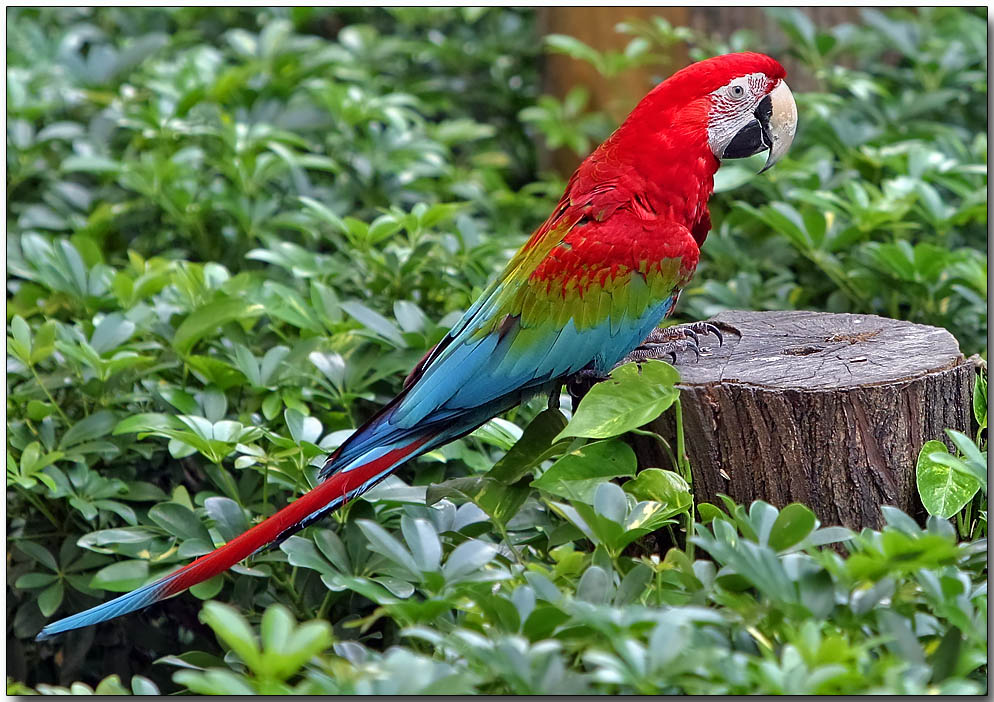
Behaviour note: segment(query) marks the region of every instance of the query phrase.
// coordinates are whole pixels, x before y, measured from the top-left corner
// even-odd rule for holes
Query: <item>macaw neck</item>
[[[707,205],[713,190],[713,177],[719,165],[708,144],[706,128],[695,129],[685,121],[657,119],[652,129],[643,121],[627,121],[591,157],[592,175],[601,182],[612,181],[630,193],[630,197],[650,216],[685,226],[701,244],[711,226]]]

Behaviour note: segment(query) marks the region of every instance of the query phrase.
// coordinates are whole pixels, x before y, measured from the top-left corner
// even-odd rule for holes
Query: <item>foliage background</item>
[[[580,486],[594,465],[631,476],[623,443],[552,443],[551,418],[529,405],[400,471],[397,480],[276,550],[150,610],[40,644],[31,641],[43,623],[129,589],[210,550],[314,482],[315,461],[398,389],[404,372],[437,340],[550,208],[565,185],[561,175],[538,172],[539,147],[572,147],[581,155],[614,127],[607,115],[586,111],[582,91],[559,99],[539,94],[542,52],[561,51],[615,72],[650,63],[673,42],[689,41],[693,58],[760,45],[756,36],[706,37],[659,22],[621,27],[633,37],[624,53],[607,56],[563,36],[539,40],[532,11],[512,9],[201,9],[12,9],[8,11],[7,126],[7,637],[9,690],[104,681],[98,691],[507,692],[859,692],[980,691],[986,689],[986,486],[967,495],[955,529],[936,518],[924,530],[893,511],[883,532],[861,534],[838,552],[816,548],[843,535],[817,527],[802,508],[736,507],[704,513],[696,542],[688,543],[668,526],[677,548],[664,556],[617,535],[686,516],[688,487],[671,471],[595,491]],[[986,23],[982,9],[863,11],[861,23],[820,29],[794,10],[773,11],[788,43],[765,51],[795,57],[814,75],[817,89],[797,95],[802,121],[792,154],[763,178],[751,162],[730,164],[719,172],[711,233],[695,283],[683,296],[679,315],[694,320],[727,308],[798,308],[876,313],[948,327],[967,353],[987,352]],[[520,481],[500,490],[487,473],[527,428],[529,432],[503,470]],[[425,507],[425,486],[447,480],[439,503]],[[196,598],[231,603],[202,609]]]

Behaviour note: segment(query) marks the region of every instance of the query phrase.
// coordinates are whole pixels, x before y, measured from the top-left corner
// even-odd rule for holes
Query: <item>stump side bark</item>
[[[715,346],[697,362],[683,356],[678,364],[687,452],[692,466],[696,502],[720,503],[716,495],[723,492],[744,505],[759,498],[779,507],[798,500],[813,509],[823,524],[879,528],[882,524],[880,505],[893,505],[918,518],[925,517],[917,492],[915,477],[917,455],[924,442],[933,439],[946,440],[946,427],[970,433],[975,363],[963,357],[953,336],[944,330],[875,316],[805,312],[729,312],[711,319],[726,333],[723,347]],[[656,442],[637,436],[633,441],[641,469],[670,463]],[[669,411],[648,427],[675,445],[675,415]]]

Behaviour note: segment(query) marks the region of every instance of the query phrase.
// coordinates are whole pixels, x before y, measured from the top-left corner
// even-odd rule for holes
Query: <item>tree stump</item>
[[[954,336],[942,329],[869,315],[835,314],[796,311],[760,312],[728,311],[711,319],[724,333],[725,345],[701,341],[712,349],[697,362],[683,355],[678,364],[687,452],[692,466],[695,500],[720,504],[716,494],[724,493],[743,504],[760,498],[778,507],[798,500],[813,509],[823,524],[879,528],[882,524],[880,505],[893,505],[921,520],[925,515],[916,490],[915,472],[918,452],[928,439],[946,440],[946,427],[970,433],[975,365],[961,354]],[[640,468],[670,465],[658,443],[644,437],[633,437]],[[675,414],[670,410],[648,427],[675,445]]]

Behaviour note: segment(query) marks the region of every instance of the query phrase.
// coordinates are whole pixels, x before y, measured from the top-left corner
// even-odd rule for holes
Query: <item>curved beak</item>
[[[760,173],[772,167],[788,150],[794,138],[797,124],[797,108],[791,92],[785,82],[781,81],[778,85],[760,104],[761,110],[764,102],[769,101],[769,112],[764,124],[761,116],[760,119],[764,133],[770,143],[768,158]]]
[[[785,82],[781,81],[774,90],[761,100],[754,113],[754,118],[735,134],[722,153],[722,158],[740,158],[747,157],[768,149],[769,153],[768,158],[760,173],[769,169],[787,152],[795,135],[797,119],[797,109],[791,92]]]

